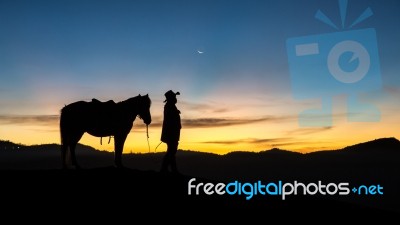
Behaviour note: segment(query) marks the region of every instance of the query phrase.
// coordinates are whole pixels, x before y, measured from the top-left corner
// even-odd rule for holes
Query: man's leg
[[[167,143],[167,152],[164,157],[161,169],[161,172],[166,172],[168,171],[168,167],[171,166],[172,173],[173,172],[177,172],[176,162],[175,157],[175,155],[177,151],[178,142],[174,142],[176,143]]]
[[[171,153],[170,156],[170,163],[172,172],[177,173],[178,173],[176,162],[176,155],[178,146],[178,142],[174,142],[176,143],[170,143],[169,147],[167,148],[169,148]]]

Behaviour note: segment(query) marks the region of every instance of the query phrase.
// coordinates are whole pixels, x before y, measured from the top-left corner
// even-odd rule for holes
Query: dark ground
[[[79,170],[60,170],[59,152],[54,149],[58,146],[45,146],[48,150],[26,149],[0,152],[0,182],[1,204],[4,208],[2,215],[7,217],[18,211],[20,216],[12,216],[14,223],[29,218],[40,221],[49,219],[55,217],[65,222],[73,219],[84,218],[90,222],[113,219],[114,223],[135,223],[135,219],[142,217],[151,223],[161,219],[165,221],[179,219],[186,221],[183,216],[187,216],[195,221],[205,221],[219,219],[223,221],[244,219],[248,222],[252,220],[268,221],[276,217],[279,221],[302,220],[309,222],[319,222],[318,216],[330,221],[357,221],[372,218],[380,220],[400,215],[400,142],[395,139],[381,139],[349,147],[339,151],[323,152],[304,155],[275,149],[259,153],[249,153],[237,152],[222,156],[194,152],[180,151],[177,156],[178,166],[183,175],[175,175],[156,172],[161,164],[161,159],[164,153],[152,154],[129,154],[124,156],[125,169],[116,169],[112,166],[112,153],[103,153],[82,148],[78,159],[85,169]],[[384,195],[354,196],[289,196],[284,202],[279,196],[265,196],[259,195],[249,200],[245,200],[244,196],[216,195],[188,195],[188,181],[193,177],[197,178],[196,183],[203,182],[230,182],[237,180],[244,182],[261,181],[266,182],[280,180],[290,182],[297,181],[306,183],[320,180],[325,183],[336,182],[348,182],[352,185],[364,185],[379,184],[384,187]],[[129,222],[115,222],[124,219]]]
[[[364,218],[375,218],[395,216],[399,212],[375,207],[343,201],[311,196],[291,196],[283,202],[280,197],[260,196],[247,201],[243,196],[214,195],[210,196],[204,194],[197,196],[187,194],[188,181],[192,176],[165,174],[152,171],[142,171],[130,169],[117,169],[110,167],[77,171],[73,170],[2,171],[0,175],[2,179],[2,204],[9,208],[23,212],[48,213],[60,216],[64,213],[74,216],[86,218],[93,216],[98,220],[116,213],[120,215],[120,219],[127,217],[139,217],[150,214],[161,215],[165,213],[178,216],[187,216],[201,220],[208,218],[225,218],[230,220],[243,219],[250,220],[278,218],[291,220],[291,216],[303,216],[309,221],[317,221],[316,215],[321,216],[329,216],[331,221],[344,217],[355,219],[360,216]],[[208,180],[197,178],[196,182],[208,182]]]

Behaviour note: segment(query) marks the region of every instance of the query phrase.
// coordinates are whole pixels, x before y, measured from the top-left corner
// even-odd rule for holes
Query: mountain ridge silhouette
[[[313,167],[320,166],[326,167],[323,164],[345,163],[350,164],[356,162],[383,163],[388,162],[392,163],[400,157],[400,141],[393,137],[381,138],[352,145],[336,150],[326,150],[307,153],[302,153],[275,148],[258,152],[235,151],[222,155],[212,153],[189,150],[180,150],[177,154],[181,166],[187,171],[194,172],[212,170],[217,167],[221,171],[222,167],[264,167],[267,165],[281,169],[289,164],[298,164],[302,168],[306,164]],[[54,144],[31,145],[31,146],[18,144],[8,141],[0,140],[0,169],[55,169],[59,168],[60,162],[60,145]],[[111,165],[113,152],[98,150],[90,146],[79,144],[77,146],[77,154],[84,168],[106,167]],[[158,170],[159,163],[165,152],[158,152],[156,153],[125,153],[123,159],[129,168],[149,170]],[[215,173],[210,176],[214,177]]]
[[[229,152],[220,156],[224,156],[238,154],[256,154],[260,153],[262,154],[266,153],[270,154],[274,153],[279,154],[283,153],[294,154],[314,154],[324,152],[336,151],[347,150],[353,151],[357,149],[360,151],[360,149],[365,150],[372,147],[394,147],[392,146],[400,147],[400,141],[394,137],[386,137],[382,138],[379,138],[347,146],[339,149],[325,150],[316,150],[312,152],[304,153],[296,152],[296,151],[278,148],[274,148],[267,150],[262,150],[257,152],[249,151],[242,151],[238,150]],[[56,148],[60,149],[60,145],[55,143],[45,144],[41,144],[27,145],[15,143],[11,141],[5,140],[0,139],[0,154],[2,150],[24,150],[28,149],[35,150],[44,150]],[[112,153],[112,152],[97,149],[88,145],[78,143],[77,145],[80,151],[85,151],[87,154],[93,151],[97,152],[101,152]],[[187,152],[203,154],[211,154],[220,155],[215,153],[198,151],[194,150],[187,150],[179,149]],[[148,154],[146,153],[132,153],[135,154]],[[123,153],[126,154],[133,154],[131,153]]]

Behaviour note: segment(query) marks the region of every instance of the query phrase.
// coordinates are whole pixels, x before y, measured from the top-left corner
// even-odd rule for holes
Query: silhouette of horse
[[[85,132],[97,137],[114,136],[114,162],[116,167],[123,167],[121,158],[125,141],[133,125],[134,120],[137,116],[142,119],[147,126],[151,123],[151,116],[150,111],[151,101],[148,94],[143,96],[139,95],[117,103],[110,101],[104,103],[94,99],[90,102],[82,101],[78,101],[62,107],[60,121],[61,145],[61,155],[63,168],[68,168],[67,157],[68,147],[70,151],[71,162],[76,168],[80,168],[76,160],[75,149],[77,144]]]

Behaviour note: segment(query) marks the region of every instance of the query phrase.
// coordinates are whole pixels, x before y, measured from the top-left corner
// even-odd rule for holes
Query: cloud
[[[306,141],[296,141],[292,142],[285,142],[277,143],[270,145],[273,147],[289,146],[291,146],[296,145],[294,146],[303,145],[307,145],[314,144],[314,142]],[[319,142],[317,143],[321,143],[323,142]]]
[[[186,102],[184,101],[179,104],[182,104],[182,107],[187,109],[191,111],[201,112],[206,113],[223,113],[231,111],[232,110],[228,107],[215,104],[194,103]]]
[[[264,122],[269,122],[274,123],[286,121],[291,119],[294,117],[286,116],[282,116],[278,117],[274,116],[263,116],[265,117],[253,118],[248,118],[244,119],[240,118],[215,118],[211,117],[207,118],[190,118],[182,119],[181,121],[183,129],[206,128],[226,127],[230,126],[243,125]],[[58,126],[59,122],[59,115],[0,115],[0,124],[7,125],[39,126],[44,126],[53,127]],[[162,127],[162,116],[157,116],[152,118],[152,122],[149,127],[154,127],[158,128]],[[137,118],[134,126],[138,128],[143,128],[146,126],[141,119]]]
[[[60,129],[57,127],[53,127],[55,128],[41,128],[43,129],[34,128],[28,129],[28,130],[36,132],[44,133],[53,132],[60,132]]]
[[[318,133],[330,130],[331,130],[335,127],[311,127],[307,128],[299,128],[295,130],[289,131],[286,133],[289,135],[305,135],[309,134]]]
[[[220,102],[222,101],[215,102],[201,103],[197,103],[182,101],[178,104],[187,110],[203,113],[222,113],[231,112],[243,109],[249,109],[272,108],[294,104],[293,101],[283,99],[269,98],[268,99],[262,98],[253,98],[246,101],[240,102],[240,101],[227,104],[226,102]],[[301,103],[304,104],[310,105],[310,103]]]
[[[188,119],[183,119],[182,121],[182,125],[186,128],[203,128],[222,127],[240,125],[250,124],[254,123],[265,122],[279,122],[284,121],[288,119],[288,117],[282,117],[266,116],[268,117],[254,118],[245,119],[233,118],[210,118]]]
[[[384,90],[388,93],[394,95],[399,95],[400,93],[400,87],[394,86],[384,86]]]
[[[243,125],[262,122],[281,122],[290,120],[295,117],[285,116],[276,117],[274,116],[264,116],[266,117],[252,118],[243,119],[237,118],[215,118],[211,117],[207,118],[187,118],[181,120],[182,126],[183,129],[206,128],[225,127],[239,125]],[[149,127],[162,127],[162,117],[151,118],[153,120]],[[144,128],[146,124],[140,123],[135,124],[135,126]]]
[[[255,145],[265,145],[265,148],[279,148],[284,147],[288,150],[290,150],[285,147],[303,145],[304,146],[315,145],[315,142],[309,141],[299,141],[298,139],[294,138],[274,138],[266,139],[252,138],[248,138],[246,139],[224,140],[218,140],[199,142],[201,144],[207,144],[228,145],[236,145],[240,144]],[[305,152],[309,151],[313,149],[317,149],[314,147],[311,149],[309,148],[301,149]],[[326,144],[328,142],[324,142],[318,141],[318,144],[322,144],[322,143]],[[318,147],[318,149],[323,149],[327,147],[325,147]]]
[[[200,143],[207,144],[216,144],[227,145],[246,144],[267,144],[272,146],[276,144],[276,143],[287,142],[293,140],[292,138],[281,138],[263,139],[253,138],[249,138],[247,139],[241,139],[231,140],[217,141],[219,140],[213,141],[208,141],[202,142]]]
[[[53,126],[58,125],[59,121],[59,115],[0,115],[0,124],[7,125],[27,125],[46,126]]]

